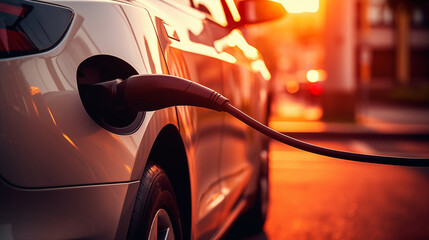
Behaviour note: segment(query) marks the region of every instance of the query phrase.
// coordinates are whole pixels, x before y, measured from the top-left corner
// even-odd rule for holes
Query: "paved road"
[[[429,169],[365,164],[338,160],[307,153],[273,142],[270,151],[270,164],[271,202],[269,213],[264,232],[251,236],[247,236],[242,229],[234,229],[227,239],[353,239],[361,240],[376,239],[380,240],[389,239],[429,239]],[[423,139],[393,138],[345,139],[324,139],[319,137],[319,139],[305,139],[315,144],[339,149],[365,153],[411,156],[429,157],[429,138]]]

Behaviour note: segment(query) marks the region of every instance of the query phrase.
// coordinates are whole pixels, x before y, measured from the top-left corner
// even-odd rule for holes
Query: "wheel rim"
[[[149,234],[149,238],[147,239],[154,240],[160,240],[158,239],[167,240],[173,240],[175,239],[173,227],[172,223],[168,214],[164,209],[159,209],[155,215],[152,221],[151,228]]]

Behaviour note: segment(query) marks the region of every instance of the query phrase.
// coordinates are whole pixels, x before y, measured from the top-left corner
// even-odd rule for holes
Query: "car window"
[[[222,5],[221,0],[193,0],[195,8],[202,12],[206,14],[208,18],[219,24],[223,26],[227,26],[228,22],[225,13],[224,9]]]

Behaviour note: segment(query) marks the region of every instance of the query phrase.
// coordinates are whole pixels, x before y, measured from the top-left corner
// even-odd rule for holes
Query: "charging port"
[[[90,87],[97,83],[109,81],[116,79],[125,79],[138,73],[129,64],[117,58],[106,55],[98,55],[90,58],[81,63],[77,72],[77,79],[80,97],[85,108],[90,117],[100,126],[107,130],[117,134],[130,134],[137,130],[141,123],[144,117],[144,112],[138,112],[126,106],[117,106],[111,103],[105,101],[103,89]]]

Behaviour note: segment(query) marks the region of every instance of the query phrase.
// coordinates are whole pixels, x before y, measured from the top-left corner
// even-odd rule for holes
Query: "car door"
[[[222,58],[226,58],[214,50],[212,37],[208,27],[210,23],[202,13],[196,9],[192,8],[190,3],[186,1],[164,0],[162,1],[150,1],[150,5],[146,6],[158,35],[160,44],[168,67],[169,74],[186,78],[221,92],[223,88],[222,75]],[[221,145],[221,135],[223,123],[223,115],[211,110],[193,107],[178,106],[177,110],[181,133],[187,150],[191,182],[193,214],[192,218],[195,238],[208,238],[217,232],[221,221],[219,215],[224,196],[221,194],[219,176]]]
[[[261,122],[266,123],[267,95],[267,88],[270,75],[260,54],[257,49],[249,44],[245,38],[241,29],[237,28],[240,17],[238,8],[233,1],[225,0],[220,0],[223,4],[226,26],[222,26],[221,22],[211,28],[213,35],[215,48],[220,53],[229,55],[235,59],[231,61],[223,61],[223,75],[224,89],[222,94],[230,99],[231,104]],[[247,198],[256,192],[257,183],[260,171],[262,157],[267,154],[262,135],[230,115],[225,114],[222,135],[222,148],[220,166],[221,190],[224,197],[222,218],[227,219],[245,208]],[[206,0],[200,0],[196,2],[206,2]]]

